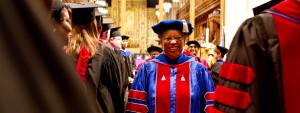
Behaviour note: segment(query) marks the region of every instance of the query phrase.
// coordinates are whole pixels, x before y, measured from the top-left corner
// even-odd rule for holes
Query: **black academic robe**
[[[210,110],[215,113],[219,113],[219,111],[230,113],[299,113],[299,90],[300,70],[297,68],[300,63],[299,56],[300,58],[300,53],[295,52],[300,48],[299,41],[300,24],[283,17],[276,14],[264,14],[262,15],[256,16],[245,21],[238,30],[231,44],[227,57],[226,62],[224,62],[219,74],[220,78],[221,78],[216,87],[214,109]],[[289,0],[279,4],[273,8],[283,13],[299,20],[300,20],[299,12],[300,4],[293,0]]]
[[[119,50],[115,51],[113,48],[106,45],[101,45],[103,46],[97,46],[98,50],[96,56],[89,61],[87,72],[87,76],[88,76],[92,77],[94,85],[95,86],[90,87],[96,94],[96,96],[99,106],[101,112],[106,113],[121,113],[125,112],[124,105],[125,105],[124,100],[125,93],[128,82],[128,79],[124,72],[125,72],[125,64],[122,56]]]
[[[221,111],[225,112],[236,113],[248,112],[251,113],[275,113],[280,111],[280,93],[279,95],[281,84],[279,75],[280,71],[280,60],[278,40],[277,37],[272,37],[268,38],[263,35],[268,35],[264,29],[263,19],[259,16],[253,18],[246,20],[241,26],[237,32],[231,44],[226,60],[223,64],[219,74],[220,80],[216,86],[216,90],[215,95],[216,96],[215,107]]]
[[[135,73],[136,65],[136,64],[133,54],[131,54],[129,55],[130,65],[133,73],[134,71]]]
[[[129,73],[129,78],[130,77],[134,78],[133,72],[135,72],[136,66],[135,61],[133,55],[130,51],[126,50],[121,50],[121,52],[125,60],[126,65],[128,72],[130,71],[132,73]]]
[[[219,74],[221,67],[223,63],[224,62],[216,62],[216,63],[212,65],[211,70],[211,74],[213,81],[215,85],[218,83],[219,79]]]
[[[125,64],[126,70],[126,74],[127,72],[128,77],[134,78],[133,71],[131,64],[130,56],[123,56]]]

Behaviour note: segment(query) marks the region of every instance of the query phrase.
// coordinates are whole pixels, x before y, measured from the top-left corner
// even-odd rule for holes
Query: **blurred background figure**
[[[99,35],[99,37],[100,43],[104,44],[108,44],[107,43],[110,37],[110,24],[112,24],[115,22],[111,19],[113,18],[103,18],[102,22],[103,20],[103,22],[101,26],[101,31]]]
[[[0,12],[1,16],[0,27],[0,68],[2,69],[0,73],[0,112],[3,113],[73,113],[78,112],[82,113],[86,112],[93,113],[97,113],[97,106],[91,102],[73,67],[65,54],[61,51],[61,47],[65,44],[61,41],[62,37],[54,33],[47,14],[51,14],[51,10],[52,0],[20,0],[16,1],[10,0],[0,0]]]
[[[194,41],[189,41],[185,44],[188,46],[187,50],[189,50],[192,56],[196,56],[198,51],[201,46],[200,45],[197,41],[193,40]]]
[[[62,39],[64,43],[65,47],[67,45],[69,38],[70,40],[72,28],[71,25],[71,9],[65,5],[62,1],[58,0],[54,0],[54,3],[51,10],[51,18],[52,24],[54,28],[54,32],[58,33]]]
[[[218,83],[219,77],[219,73],[222,65],[224,61],[223,59],[228,50],[227,48],[219,46],[218,44],[214,49],[214,57],[216,61],[211,67],[211,74],[215,84]]]
[[[128,77],[128,84],[129,82],[127,89],[126,88],[126,93],[125,95],[126,99],[125,103],[127,103],[127,96],[129,92],[129,90],[131,87],[131,85],[134,79],[135,65],[135,61],[132,54],[129,50],[126,49],[128,45],[128,39],[131,38],[125,35],[122,35],[121,50],[120,48],[123,58],[124,58],[125,66]]]
[[[161,48],[157,46],[151,46],[147,48],[147,52],[149,53],[150,57],[149,59],[145,59],[148,61],[155,58],[156,57],[163,51],[162,48]]]
[[[202,64],[207,68],[209,67],[207,61],[204,59],[198,56],[197,57],[197,53],[201,47],[198,41],[192,40],[194,41],[189,41],[185,44],[189,47],[187,47],[188,52],[189,50],[191,54],[188,56],[194,56],[196,60],[197,61],[198,61]]]
[[[111,28],[110,31],[110,35],[108,40],[108,44],[115,49],[115,51],[121,52],[120,51],[120,50],[122,47],[122,39],[120,31],[118,29],[122,28],[120,27],[113,27],[115,28]]]
[[[223,57],[224,59],[224,57],[228,51],[228,49],[224,47],[222,47],[218,45],[214,48],[214,57],[217,63],[218,62],[224,62]]]
[[[103,50],[108,51],[104,53],[103,52],[104,57],[103,62],[105,62],[102,66],[104,71],[100,74],[102,84],[105,85],[107,84],[107,86],[104,86],[105,90],[107,88],[109,92],[104,92],[106,93],[110,93],[112,100],[105,100],[103,101],[108,101],[110,103],[103,103],[104,105],[107,104],[113,104],[114,106],[114,112],[112,112],[109,108],[108,112],[111,113],[121,113],[125,112],[125,102],[127,97],[126,90],[128,86],[128,73],[129,73],[126,69],[126,65],[120,49],[121,49],[122,45],[121,46],[122,40],[121,34],[119,30],[122,27],[114,27],[109,30],[110,32],[109,38],[107,43],[105,44],[109,47]],[[101,84],[98,89],[102,89],[104,87],[100,87],[101,86]],[[105,76],[103,77],[101,77],[101,76]],[[108,75],[106,76],[103,75]]]
[[[299,42],[300,22],[300,0],[286,0],[281,2],[277,0],[273,0],[260,6],[259,6],[262,12],[263,13],[248,19],[241,24],[233,39],[226,59],[221,68],[219,75],[220,79],[216,87],[215,96],[215,104],[214,104],[216,112],[247,113],[300,113],[300,107],[299,98],[300,88],[299,86],[300,76],[299,66],[300,62],[300,53],[294,51],[299,51],[300,46]],[[273,7],[269,5],[276,2],[279,3]]]
[[[127,35],[122,35],[122,44],[121,42],[122,47],[121,48],[121,52],[125,60],[127,70],[129,77],[128,79],[131,84],[134,77],[135,67],[136,69],[135,61],[133,57],[133,54],[131,53],[132,52],[126,49],[128,45],[128,41],[130,37],[126,36]]]
[[[216,62],[215,57],[214,58],[215,52],[214,51],[215,45],[211,44],[213,45],[211,45],[212,47],[206,49],[207,57],[206,58],[208,65],[208,70],[211,70],[212,65]]]
[[[152,46],[154,45],[151,46],[147,48],[147,52],[148,52],[150,56],[151,57],[147,59],[142,63],[141,63],[137,66],[136,71],[137,72],[143,63],[153,59],[156,57],[163,51],[162,48],[161,48],[157,46]]]

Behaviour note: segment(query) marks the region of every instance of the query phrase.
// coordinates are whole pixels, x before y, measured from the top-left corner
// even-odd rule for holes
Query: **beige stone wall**
[[[114,19],[115,23],[113,26],[122,26],[122,32],[123,30],[122,34],[129,36],[130,36],[129,43],[129,48],[135,48],[133,52],[138,52],[142,51],[146,48],[152,43],[157,44],[154,40],[157,39],[157,35],[152,31],[151,26],[157,23],[157,19],[155,15],[155,9],[148,9],[147,6],[147,1],[145,0],[126,0],[126,14],[125,18],[121,18],[120,14],[121,6],[121,0],[112,0],[112,7],[108,8],[110,16]],[[120,21],[121,19],[125,19],[123,25],[121,25]]]
[[[147,24],[148,28],[147,26],[148,36],[148,41],[147,46],[153,45],[158,46],[158,42],[155,40],[159,40],[158,37],[158,35],[154,33],[151,27],[159,22],[158,21],[156,14],[155,16],[155,13],[156,9],[154,8],[148,8],[148,26]]]

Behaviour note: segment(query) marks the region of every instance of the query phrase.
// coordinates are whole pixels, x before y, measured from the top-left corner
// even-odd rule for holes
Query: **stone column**
[[[221,0],[220,7],[220,19],[221,28],[222,30],[223,26],[225,26],[225,0]]]
[[[160,22],[160,21],[164,20],[163,11],[163,4],[164,0],[159,0],[159,6],[158,4],[159,8],[159,17],[158,21]]]
[[[126,14],[126,0],[121,0],[121,5],[120,14],[120,18],[119,18],[120,20],[120,24],[118,25],[123,26],[124,26],[126,21],[126,16],[125,18]],[[121,26],[121,31],[120,29],[121,34],[125,34],[125,29],[122,27]]]
[[[189,18],[190,20],[189,21],[195,29],[195,0],[190,0],[190,5],[189,14]],[[194,32],[189,36],[189,40],[194,40]]]
[[[223,35],[224,33],[225,19],[225,0],[221,0],[220,3],[220,44],[221,46],[225,46],[225,36]]]

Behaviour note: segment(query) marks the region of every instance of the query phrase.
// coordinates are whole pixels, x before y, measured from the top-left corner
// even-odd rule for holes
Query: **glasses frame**
[[[166,42],[171,42],[173,40],[177,41],[175,42],[181,41],[185,38],[184,37],[178,36],[176,37],[166,37],[161,39]]]

